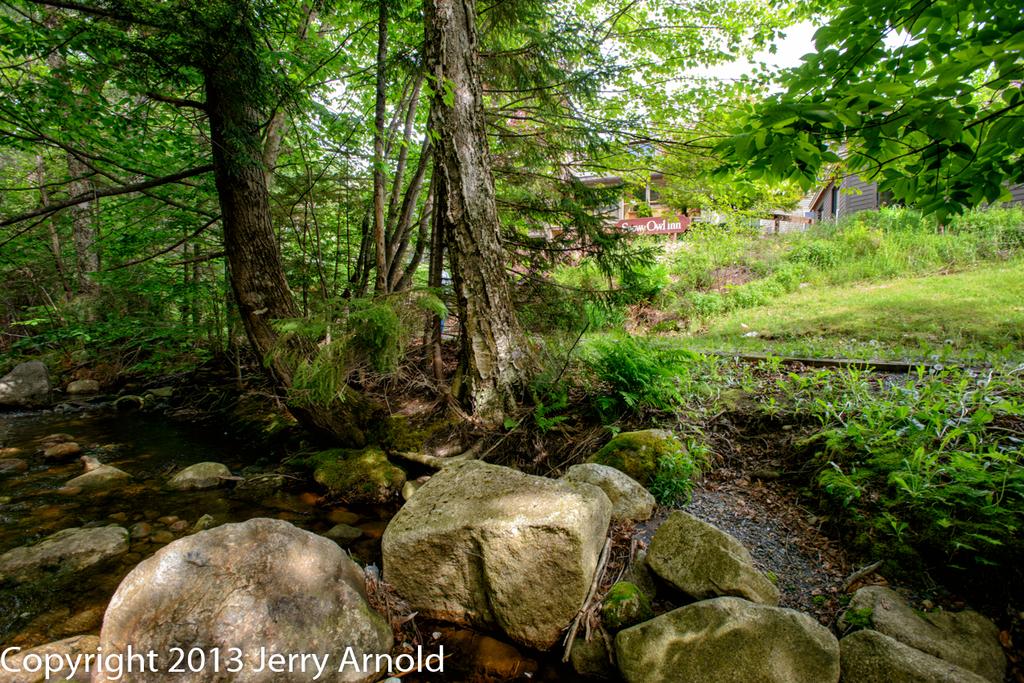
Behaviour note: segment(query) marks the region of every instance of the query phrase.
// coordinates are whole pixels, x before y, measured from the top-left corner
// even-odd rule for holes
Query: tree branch
[[[87,193],[31,211],[8,218],[0,221],[0,227],[11,225],[36,217],[50,215],[63,209],[103,197],[114,196],[139,192],[155,187],[176,182],[212,171],[213,165],[209,164],[173,174],[157,178],[140,183],[118,187],[102,189]]]
[[[206,112],[206,104],[200,101],[184,98],[180,98],[164,95],[154,92],[146,92],[145,95],[149,99],[181,107],[188,107],[200,110]]]

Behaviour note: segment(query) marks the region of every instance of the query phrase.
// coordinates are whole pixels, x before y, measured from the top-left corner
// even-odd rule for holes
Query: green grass
[[[863,358],[963,358],[1024,357],[1024,261],[987,265],[966,272],[874,282],[861,282],[838,286],[809,286],[760,307],[736,311],[713,321],[703,333],[692,336],[688,345],[696,349],[761,352],[790,355],[839,355]],[[757,336],[743,336],[756,331]]]

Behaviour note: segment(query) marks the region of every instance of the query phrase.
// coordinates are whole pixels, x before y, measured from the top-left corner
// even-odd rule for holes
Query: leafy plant
[[[682,388],[689,384],[694,363],[698,358],[698,354],[670,345],[630,336],[614,336],[593,341],[584,355],[584,361],[595,374],[602,388],[593,399],[603,416],[627,411],[640,412],[647,410],[667,411],[679,407],[687,397]]]
[[[693,480],[705,471],[710,462],[710,452],[709,446],[691,437],[684,442],[685,448],[663,455],[659,459],[654,477],[648,489],[660,504],[668,506],[680,505],[689,502],[693,488]]]

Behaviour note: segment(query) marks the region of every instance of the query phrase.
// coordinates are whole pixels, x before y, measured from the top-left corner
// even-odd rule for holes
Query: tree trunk
[[[258,51],[255,38],[244,15],[221,36],[220,47],[225,48],[216,63],[208,66],[204,73],[216,185],[221,209],[226,257],[230,269],[231,283],[241,318],[251,345],[278,385],[286,390],[291,387],[295,369],[294,358],[314,353],[315,349],[305,347],[302,342],[294,342],[288,351],[278,348],[279,336],[273,321],[300,317],[286,280],[271,219],[269,198],[262,159],[263,147],[259,129],[266,116],[259,106],[259,95],[253,91],[261,81],[256,56]],[[365,437],[361,429],[370,406],[353,391],[347,389],[345,398],[328,406],[290,405],[293,413],[307,426],[353,445],[364,445]],[[246,4],[239,4],[239,13],[245,12]]]
[[[49,237],[49,247],[54,258],[55,268],[64,294],[63,301],[70,301],[72,297],[72,290],[63,261],[61,244],[54,217],[50,217],[46,221]],[[49,197],[46,185],[46,173],[43,155],[36,154],[36,179],[39,185],[40,205],[45,208],[49,203]]]
[[[99,257],[97,249],[97,234],[95,226],[96,201],[85,201],[69,207],[72,227],[72,240],[76,255],[76,279],[78,294],[88,299],[95,297],[99,290],[98,284],[93,278],[99,270]],[[96,189],[91,179],[92,170],[72,153],[68,152],[65,156],[70,180],[68,187],[69,196],[76,197],[89,194]],[[55,49],[47,57],[47,64],[61,82],[71,88],[63,72],[66,67],[65,57]],[[59,19],[54,11],[47,9],[44,19],[44,25],[51,29],[59,28]],[[96,94],[103,88],[101,83],[88,88],[86,94]],[[94,308],[91,304],[86,306],[90,320],[94,317]]]
[[[77,282],[79,294],[89,298],[95,297],[99,291],[98,283],[93,278],[99,270],[99,256],[97,248],[97,232],[95,227],[96,201],[87,201],[75,205],[69,208],[72,226],[72,237],[75,249]],[[94,191],[94,183],[88,178],[92,171],[70,152],[67,156],[67,163],[69,174],[72,179],[68,186],[70,196],[75,197]]]
[[[484,424],[497,425],[514,406],[516,394],[529,365],[529,348],[512,306],[505,269],[505,256],[501,245],[493,179],[486,136],[473,0],[425,0],[425,57],[428,71],[433,77],[434,98],[429,121],[436,138],[436,166],[435,191],[441,199],[438,226],[448,238],[463,339],[463,386],[470,409]]]
[[[385,162],[384,131],[386,108],[386,66],[388,29],[387,24],[387,0],[378,0],[378,34],[375,114],[374,127],[374,155],[373,188],[374,220],[373,227],[376,273],[374,292],[378,295],[386,294],[388,290],[388,282],[385,211],[385,189],[384,166]]]

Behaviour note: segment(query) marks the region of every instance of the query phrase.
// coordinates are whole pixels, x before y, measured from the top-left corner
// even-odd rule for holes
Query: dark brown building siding
[[[1012,198],[1008,203],[1008,205],[1024,206],[1024,184],[1019,184],[1017,185],[1013,185],[1008,188],[1011,194]]]
[[[879,208],[877,183],[867,182],[856,176],[843,178],[839,195],[837,216],[841,218],[847,215],[868,210],[874,210]]]

